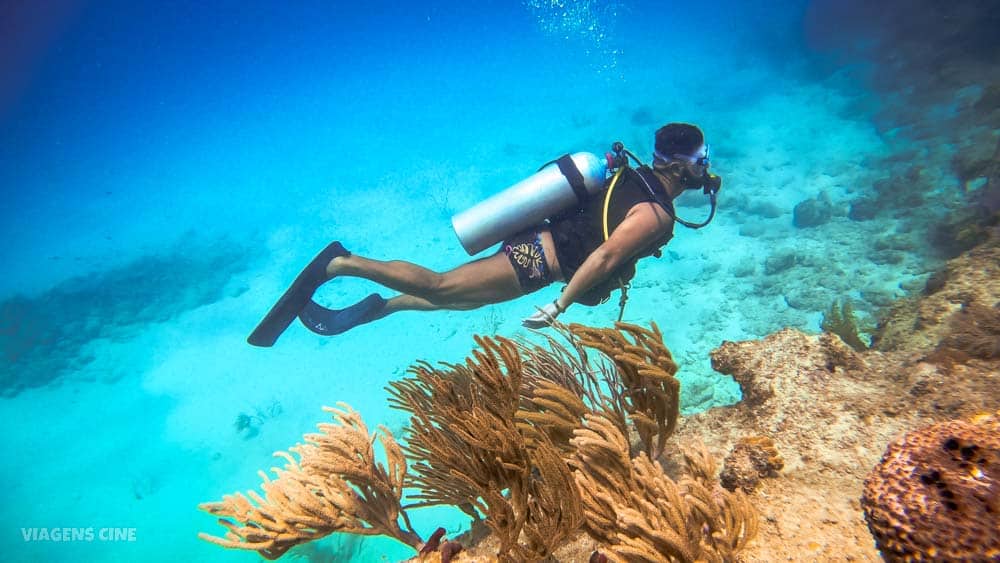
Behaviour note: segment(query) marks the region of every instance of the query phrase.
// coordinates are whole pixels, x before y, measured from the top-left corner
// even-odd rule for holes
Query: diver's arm
[[[623,221],[616,227],[607,240],[588,256],[572,277],[557,301],[558,308],[565,310],[579,296],[585,293],[592,287],[614,273],[620,266],[661,237],[670,229],[673,221],[660,205],[650,202],[646,202],[635,205],[631,208]]]
[[[660,205],[650,202],[645,202],[636,205],[631,208],[622,222],[616,227],[607,240],[588,256],[574,274],[561,294],[553,303],[546,305],[522,323],[531,328],[538,328],[549,324],[581,295],[585,293],[592,287],[614,273],[621,265],[664,235],[671,228],[673,220]]]

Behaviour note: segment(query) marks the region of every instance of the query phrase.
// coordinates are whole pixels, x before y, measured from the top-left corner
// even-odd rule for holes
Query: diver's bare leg
[[[402,261],[379,261],[366,258],[354,254],[333,259],[325,269],[330,277],[343,276],[360,277],[378,283],[407,295],[423,299],[439,308],[444,308],[451,304],[486,304],[507,301],[522,295],[516,274],[507,257],[501,252],[491,256],[470,262],[444,273],[438,273],[413,263]],[[404,300],[398,304],[402,307],[412,307],[416,310],[428,310],[419,308],[427,304]]]
[[[473,310],[487,305],[489,303],[476,302],[454,303],[446,303],[436,304],[426,299],[410,295],[403,294],[387,299],[384,311],[386,315],[402,311],[426,311],[449,310]]]

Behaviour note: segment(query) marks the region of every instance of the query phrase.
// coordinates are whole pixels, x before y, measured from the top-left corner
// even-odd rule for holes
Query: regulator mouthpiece
[[[703,178],[703,193],[707,195],[714,195],[720,190],[722,183],[722,179],[720,176],[706,172]]]

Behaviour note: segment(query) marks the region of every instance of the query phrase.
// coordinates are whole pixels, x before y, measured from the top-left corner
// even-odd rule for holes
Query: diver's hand
[[[522,325],[528,328],[537,329],[550,326],[564,309],[560,308],[556,300],[538,309],[536,313],[526,318],[522,321]]]

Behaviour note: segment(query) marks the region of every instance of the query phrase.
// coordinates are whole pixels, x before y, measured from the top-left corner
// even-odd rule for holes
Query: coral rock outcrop
[[[859,503],[866,478],[889,443],[912,429],[1000,410],[1000,360],[992,352],[990,309],[1000,300],[1000,250],[995,241],[947,263],[933,289],[899,304],[882,327],[876,348],[857,352],[833,334],[809,335],[790,328],[753,341],[725,342],[711,353],[713,368],[736,379],[743,392],[742,402],[682,418],[674,436],[681,444],[699,440],[709,446],[711,454],[720,458],[746,436],[768,436],[786,462],[777,477],[759,480],[750,498],[762,514],[759,536],[740,556],[743,561],[881,561]],[[984,550],[965,560],[996,560]],[[680,461],[675,453],[670,460],[679,467]],[[959,348],[969,351],[962,355],[952,352]],[[928,489],[938,492],[937,480]],[[956,452],[961,459],[963,441]],[[1000,491],[990,489],[995,500]],[[983,441],[975,452],[983,453]]]
[[[971,304],[993,309],[1000,300],[1000,241],[995,240],[979,246],[958,258],[951,260],[937,273],[930,278],[924,295],[902,300],[895,304],[881,323],[875,337],[874,348],[884,351],[907,350],[929,350],[934,348],[953,331],[952,325],[953,317]]]

